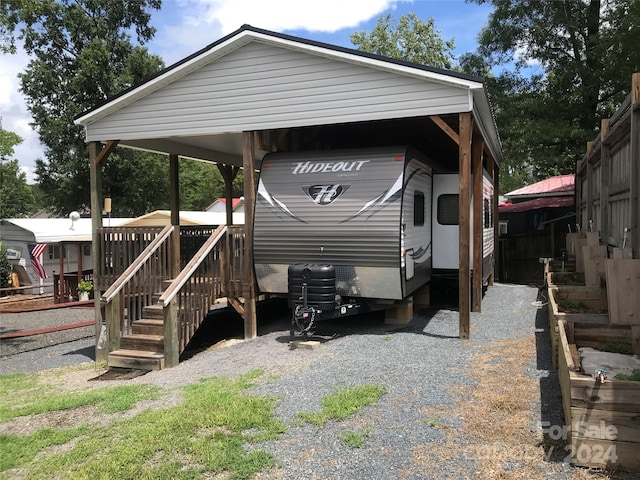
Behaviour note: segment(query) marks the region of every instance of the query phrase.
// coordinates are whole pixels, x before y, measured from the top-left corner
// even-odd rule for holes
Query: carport
[[[178,226],[178,163],[182,157],[216,162],[225,179],[229,198],[231,183],[239,168],[253,172],[259,168],[262,157],[269,152],[368,147],[411,144],[439,164],[443,171],[460,173],[459,219],[460,237],[459,301],[461,338],[469,338],[470,311],[481,311],[482,275],[471,276],[471,270],[482,271],[482,172],[485,168],[497,186],[502,157],[499,139],[487,94],[481,78],[410,63],[256,28],[247,25],[78,117],[76,123],[84,126],[90,147],[94,266],[98,276],[103,264],[100,259],[102,216],[101,172],[103,163],[117,145],[166,154],[170,163],[172,225]],[[254,175],[244,175],[245,214],[243,274],[240,310],[245,320],[245,338],[256,336],[255,302],[257,293],[252,265],[252,231],[255,195]],[[106,311],[100,305],[100,295],[96,295],[96,326],[98,334]],[[474,237],[474,250],[470,252],[470,239]],[[172,242],[179,242],[179,236],[174,234]],[[471,211],[472,191],[475,205]]]

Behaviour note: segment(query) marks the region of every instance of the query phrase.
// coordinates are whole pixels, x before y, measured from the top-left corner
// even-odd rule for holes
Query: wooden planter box
[[[606,289],[599,287],[569,286],[551,286],[547,289],[548,297],[548,304],[550,328],[550,334],[552,346],[552,362],[554,367],[558,369],[558,321],[561,320],[572,323],[576,322],[605,325],[609,323],[608,313],[593,313],[589,312],[577,313],[568,313],[564,312],[559,308],[558,303],[564,301],[579,302],[583,303],[594,312],[607,312],[607,298]]]
[[[580,372],[580,360],[577,349],[586,346],[597,348],[609,343],[621,343],[632,345],[633,340],[630,326],[571,323],[559,319],[558,323],[559,339],[559,366],[558,370],[563,400],[563,409],[567,428],[566,435],[568,452],[574,465],[588,467],[609,468],[640,473],[640,382],[636,382],[607,379],[603,384],[590,376]]]
[[[560,272],[548,271],[546,275],[546,280],[547,286],[585,286],[585,278],[584,273],[574,272]]]

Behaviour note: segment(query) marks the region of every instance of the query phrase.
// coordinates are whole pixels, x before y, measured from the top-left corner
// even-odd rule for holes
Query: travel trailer
[[[458,201],[459,177],[458,173],[433,174],[433,234],[433,276],[440,278],[452,278],[457,280],[459,263],[459,206]],[[484,285],[493,271],[495,262],[494,213],[494,188],[487,170],[483,170],[483,197],[482,201],[483,261],[482,276]],[[470,248],[473,252],[473,215],[471,215],[471,223]],[[473,176],[470,180],[473,184]],[[473,195],[471,203],[473,206]]]
[[[313,319],[358,313],[365,309],[389,307],[393,302],[405,299],[432,279],[434,267],[444,272],[457,268],[458,174],[434,174],[437,165],[410,147],[304,152],[270,153],[263,158],[257,194],[254,223],[254,263],[258,287],[261,293],[288,294],[290,305],[298,310],[301,317]],[[488,229],[487,248],[493,249],[493,229]],[[490,182],[485,194],[492,195]]]

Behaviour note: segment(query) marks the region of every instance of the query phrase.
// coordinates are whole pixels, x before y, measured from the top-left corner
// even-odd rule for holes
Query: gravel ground
[[[483,312],[471,316],[471,340],[459,340],[458,335],[458,313],[447,308],[418,310],[409,326],[384,325],[382,316],[376,314],[320,324],[315,337],[322,345],[310,350],[290,347],[288,332],[288,317],[280,312],[259,314],[259,337],[251,341],[226,343],[226,348],[204,346],[174,368],[150,373],[127,381],[131,383],[152,383],[168,388],[192,383],[205,376],[235,376],[260,367],[265,373],[252,393],[279,397],[275,413],[287,426],[287,430],[279,439],[254,446],[271,452],[280,463],[279,467],[258,476],[262,479],[365,479],[483,478],[478,472],[478,460],[466,449],[472,440],[461,433],[455,440],[463,453],[439,463],[435,471],[425,471],[424,464],[416,460],[420,451],[434,451],[450,432],[460,430],[466,414],[453,408],[461,392],[477,386],[478,376],[472,369],[477,355],[501,348],[502,342],[522,339],[533,345],[525,357],[526,375],[540,385],[531,401],[531,436],[542,438],[541,422],[562,426],[561,397],[556,371],[550,366],[550,347],[546,309],[535,306],[538,288],[497,284],[489,289],[483,301]],[[329,422],[321,428],[297,421],[298,412],[320,410],[322,398],[339,388],[363,384],[381,384],[387,389],[378,404],[343,422]],[[73,362],[86,361],[93,342],[89,344],[67,344],[67,353],[56,353],[48,348],[3,358],[0,362],[3,371],[29,371],[27,364],[33,362],[38,368],[55,366],[58,356],[67,356]],[[570,479],[573,469],[560,457],[548,462],[541,461],[537,478]],[[352,432],[362,433],[366,440],[365,448],[349,448],[340,441],[340,436]],[[430,411],[446,412],[437,417],[447,428],[434,428]],[[507,462],[500,478],[528,478],[509,475],[513,462]],[[77,375],[96,376],[90,371]],[[37,359],[38,351],[46,357]]]
[[[68,358],[61,355],[72,351],[80,346],[84,349],[85,343],[89,345],[87,340],[76,345],[76,341],[95,336],[95,326],[90,326],[41,334],[10,338],[0,339],[0,373],[12,373],[17,371],[30,372],[73,364]],[[30,331],[82,323],[94,320],[94,308],[80,307],[67,307],[44,310],[17,313],[0,313],[0,335],[26,331]]]

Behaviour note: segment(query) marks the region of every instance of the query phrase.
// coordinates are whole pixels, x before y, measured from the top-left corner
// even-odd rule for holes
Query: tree
[[[0,122],[0,218],[10,218],[23,217],[31,213],[35,206],[35,201],[30,187],[26,181],[26,176],[24,172],[20,171],[18,161],[10,158],[14,153],[15,146],[19,145],[23,140],[20,136],[14,133],[3,129]]]
[[[13,269],[7,257],[7,249],[4,244],[0,243],[0,288],[7,288],[11,277],[11,273]]]
[[[434,19],[430,17],[424,22],[413,13],[409,13],[400,17],[397,24],[391,14],[378,18],[376,25],[368,35],[366,31],[354,32],[350,37],[351,42],[360,50],[406,61],[448,69],[452,68],[454,58],[452,51],[455,47],[453,39],[446,41],[441,38],[439,31],[435,29]]]
[[[24,48],[32,58],[24,73],[20,74],[21,91],[25,94],[28,108],[33,118],[33,125],[45,147],[46,161],[37,160],[36,175],[40,188],[55,212],[66,215],[70,211],[90,207],[90,193],[88,152],[82,128],[73,124],[74,118],[84,111],[97,105],[162,68],[163,63],[160,57],[151,54],[142,45],[153,37],[156,30],[149,25],[150,10],[160,8],[161,0],[42,0],[35,2],[3,2],[0,12],[0,40],[5,51],[11,50],[15,40],[14,35],[24,41]],[[123,184],[131,188],[116,192],[120,195],[119,203],[132,213],[141,213],[157,207],[159,201],[167,202],[167,175],[157,177],[155,162],[167,164],[166,160],[156,156],[118,149],[105,169],[104,187],[116,190]],[[134,31],[139,45],[132,45],[131,35]]]
[[[502,66],[508,69],[497,78],[491,89],[496,108],[497,123],[503,139],[506,161],[525,174],[523,181],[537,180],[551,175],[574,172],[576,160],[584,154],[586,142],[594,138],[601,119],[609,117],[628,92],[631,74],[640,68],[640,51],[637,47],[640,24],[640,3],[621,0],[567,0],[550,2],[523,0],[491,0],[495,8],[479,37],[479,53],[492,66]],[[531,77],[525,68],[536,64],[540,73]],[[488,4],[489,0],[471,0]]]

